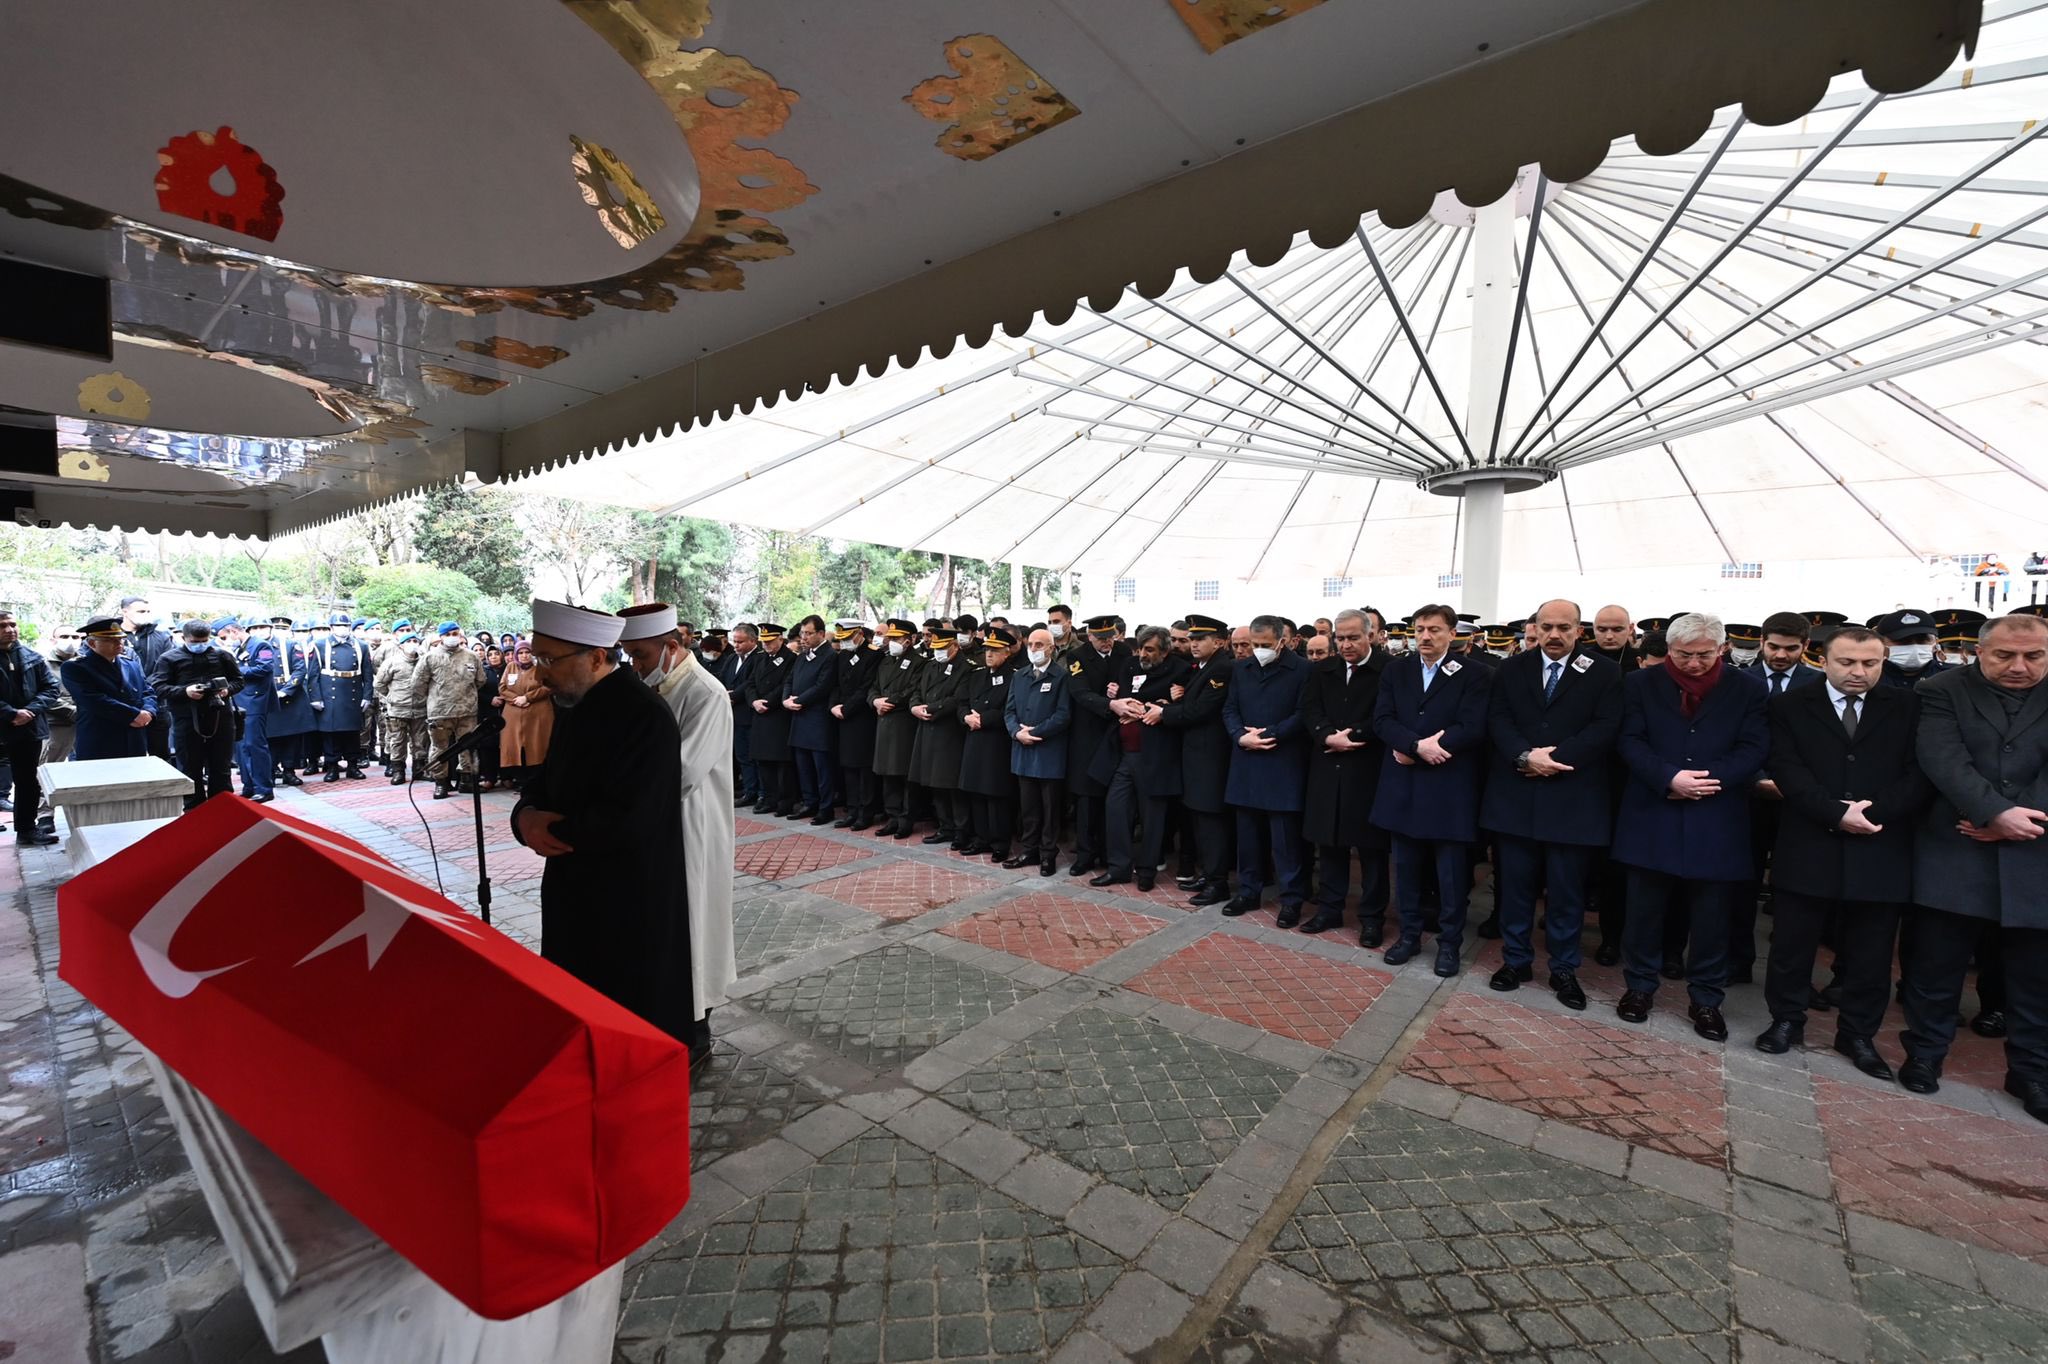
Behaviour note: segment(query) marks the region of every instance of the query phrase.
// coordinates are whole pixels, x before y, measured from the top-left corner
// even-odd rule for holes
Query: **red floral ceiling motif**
[[[239,141],[231,127],[224,125],[211,133],[201,130],[175,137],[157,153],[161,167],[155,182],[159,208],[165,212],[266,241],[275,241],[283,220],[281,203],[286,194],[275,172],[256,151]],[[232,187],[225,193],[214,183],[224,171]]]

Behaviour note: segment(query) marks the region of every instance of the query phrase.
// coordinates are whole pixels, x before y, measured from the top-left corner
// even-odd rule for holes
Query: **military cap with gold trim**
[[[1763,635],[1762,627],[1754,624],[1727,624],[1726,629],[1727,640],[1731,645],[1748,648],[1757,648],[1761,646]]]
[[[837,640],[844,640],[852,638],[858,632],[865,628],[864,623],[856,618],[839,618],[833,622],[833,637]]]
[[[1848,618],[1844,613],[1832,611],[1803,611],[1798,613],[1805,617],[1811,628],[1817,631],[1828,628],[1835,627],[1848,623]]]
[[[1084,627],[1089,634],[1113,634],[1118,627],[1118,617],[1113,614],[1090,616],[1084,622]]]
[[[763,640],[783,638],[785,631],[779,624],[761,623],[755,627],[758,638]]]
[[[1014,648],[1019,642],[1017,634],[1009,628],[998,626],[989,628],[984,634],[983,645],[986,649],[1002,648]]]
[[[1512,646],[1519,633],[1503,625],[1486,626],[1484,631],[1486,646],[1491,649],[1507,648]]]
[[[890,618],[885,621],[884,636],[893,639],[909,638],[917,633],[917,628],[909,619],[897,618]]]
[[[91,618],[79,628],[79,633],[88,638],[126,638],[121,617],[117,615],[103,615]]]
[[[2017,616],[2028,616],[2040,618],[2048,618],[2048,604],[2035,603],[2015,608],[2006,614]]]
[[[934,645],[948,645],[954,642],[958,633],[952,625],[945,623],[938,623],[927,628],[926,635],[929,642]]]
[[[1215,617],[1196,614],[1191,614],[1186,617],[1189,636],[1228,633],[1230,628],[1225,622]]]
[[[1667,630],[1672,618],[1663,616],[1654,616],[1640,619],[1636,622],[1637,629],[1644,634],[1656,633],[1661,634]]]
[[[1987,617],[1985,613],[1967,608],[1946,608],[1930,613],[1941,642],[1973,642]]]

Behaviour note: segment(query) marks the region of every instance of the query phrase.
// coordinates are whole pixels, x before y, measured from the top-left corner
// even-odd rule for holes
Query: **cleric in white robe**
[[[672,605],[652,604],[625,608],[621,645],[637,673],[669,707],[681,736],[682,870],[688,892],[695,1005],[708,1055],[708,1010],[726,1002],[736,976],[732,900],[734,837],[732,704],[728,693],[683,641]]]

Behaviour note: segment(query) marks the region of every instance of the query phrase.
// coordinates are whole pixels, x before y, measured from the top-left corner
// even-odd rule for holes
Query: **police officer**
[[[258,803],[273,801],[274,762],[268,728],[275,706],[277,681],[283,669],[284,648],[274,636],[274,622],[257,618],[249,623],[248,634],[239,658],[239,674],[243,685],[236,698],[244,717],[242,739],[236,750],[237,766],[241,776],[242,795]]]
[[[1137,652],[1122,662],[1111,684],[1110,708],[1116,723],[1095,756],[1096,773],[1105,783],[1107,869],[1089,881],[1092,886],[1106,886],[1134,880],[1141,892],[1153,889],[1170,817],[1170,802],[1181,793],[1181,732],[1161,725],[1167,708],[1185,698],[1191,663],[1171,650],[1170,634],[1164,627],[1145,626],[1137,634]],[[1142,829],[1142,839],[1133,853],[1133,821]]]
[[[1071,715],[1067,747],[1066,778],[1075,803],[1075,849],[1068,875],[1076,877],[1107,866],[1105,840],[1107,787],[1092,771],[1093,760],[1115,725],[1107,687],[1130,657],[1129,648],[1117,641],[1118,619],[1112,615],[1099,615],[1086,619],[1086,642],[1066,657]]]
[[[836,803],[833,744],[835,725],[830,711],[838,680],[838,657],[822,618],[814,613],[799,621],[799,654],[790,669],[781,703],[789,724],[789,746],[798,781],[800,803],[792,819],[809,818],[813,825],[831,824]]]
[[[843,618],[836,621],[833,630],[836,676],[830,709],[836,728],[835,743],[846,813],[834,825],[857,832],[872,826],[879,815],[879,797],[874,770],[876,715],[867,699],[880,652],[870,647],[869,631],[858,619]]]
[[[1232,814],[1225,796],[1234,744],[1222,721],[1235,659],[1230,648],[1230,626],[1213,616],[1191,615],[1187,618],[1192,670],[1183,683],[1184,697],[1166,708],[1160,724],[1181,733],[1181,802],[1193,815],[1198,863],[1195,875],[1179,880],[1180,888],[1191,893],[1195,907],[1224,902],[1230,895],[1228,876],[1232,843]]]
[[[747,691],[747,703],[753,712],[751,754],[760,774],[762,796],[754,811],[789,818],[797,808],[797,789],[789,742],[791,712],[783,708],[794,652],[784,647],[783,627],[764,622],[757,627],[763,660]]]
[[[299,771],[317,751],[318,714],[311,703],[318,699],[318,680],[308,648],[310,622],[294,622],[290,616],[279,614],[271,617],[280,654],[274,688],[275,706],[269,714],[267,728],[278,773],[277,780],[288,786],[303,786]]]
[[[922,669],[929,663],[910,646],[917,629],[907,619],[891,618],[884,625],[885,652],[874,673],[868,703],[878,717],[874,745],[874,771],[882,787],[884,820],[875,833],[877,837],[908,838],[912,831],[908,787],[915,736],[919,724],[909,709],[916,701]]]
[[[1910,688],[1923,678],[1935,676],[1953,666],[1940,657],[1938,649],[1938,627],[1932,613],[1905,608],[1883,616],[1873,627],[1885,643],[1887,655],[1880,680],[1882,686]]]
[[[909,711],[916,723],[909,780],[929,791],[939,826],[922,840],[926,844],[948,843],[957,852],[973,842],[971,809],[959,788],[959,776],[966,732],[959,716],[974,672],[979,662],[964,653],[956,627],[942,620],[926,631],[933,654],[920,673],[919,688]]]
[[[324,763],[323,783],[339,782],[344,766],[350,779],[365,779],[359,745],[365,707],[373,695],[374,668],[365,645],[353,638],[353,617],[336,613],[330,620],[328,638],[316,640],[311,650],[313,670],[317,673],[317,694],[314,704]]]
[[[965,731],[958,789],[972,812],[972,840],[959,851],[966,855],[985,855],[998,864],[1008,859],[1015,819],[1017,783],[1011,771],[1012,741],[1004,722],[1011,680],[1017,669],[1016,636],[1009,629],[991,624],[985,636],[982,667],[974,670],[962,704],[961,721]]]
[[[61,666],[62,685],[78,709],[72,758],[81,761],[107,758],[145,756],[148,752],[147,731],[160,708],[150,692],[137,659],[126,648],[127,636],[119,616],[98,616],[79,627],[85,650]]]
[[[235,745],[233,697],[242,685],[240,666],[228,652],[212,642],[212,629],[208,621],[193,619],[183,623],[179,645],[164,651],[147,683],[170,719],[172,745],[178,767],[194,785],[183,801],[188,812],[213,795],[232,790],[231,772]]]

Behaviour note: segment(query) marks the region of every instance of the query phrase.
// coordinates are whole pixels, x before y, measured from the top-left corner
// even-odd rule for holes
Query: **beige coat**
[[[519,671],[509,662],[503,671],[498,691],[505,704],[498,709],[505,726],[500,735],[500,764],[508,768],[540,765],[546,757],[552,732],[554,717],[551,689],[540,682],[537,670]],[[516,703],[522,698],[528,703],[524,707]]]

